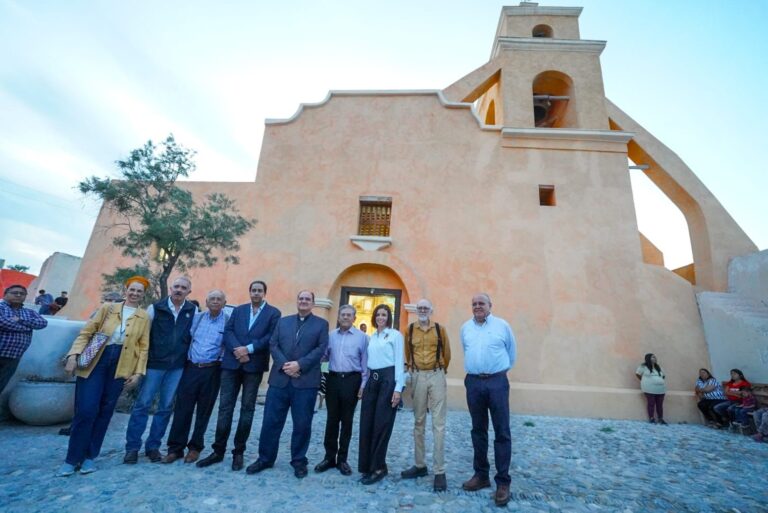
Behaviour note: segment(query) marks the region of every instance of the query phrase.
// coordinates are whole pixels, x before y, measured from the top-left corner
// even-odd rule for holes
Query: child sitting
[[[744,386],[740,388],[741,400],[740,404],[735,409],[734,414],[735,420],[734,424],[741,427],[749,426],[749,418],[748,413],[753,412],[756,407],[756,399],[752,392],[752,387]]]

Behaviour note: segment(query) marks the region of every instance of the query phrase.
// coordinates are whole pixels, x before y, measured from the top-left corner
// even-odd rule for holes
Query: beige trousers
[[[433,453],[434,474],[445,474],[444,442],[445,436],[446,402],[447,387],[445,373],[442,369],[432,371],[416,371],[412,373],[413,401],[413,408],[415,421],[414,428],[415,464],[419,468],[426,467],[425,454],[425,430],[427,410],[431,413],[434,444]]]

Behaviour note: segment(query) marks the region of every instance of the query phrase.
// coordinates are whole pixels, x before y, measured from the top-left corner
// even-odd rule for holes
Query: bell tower
[[[520,128],[558,128],[604,130],[609,129],[601,68],[599,58],[605,46],[605,41],[581,40],[579,31],[578,18],[582,11],[581,7],[542,7],[534,2],[522,2],[517,6],[507,6],[502,9],[492,49],[490,61],[451,86],[446,91],[459,92],[461,101],[474,102],[484,124]]]

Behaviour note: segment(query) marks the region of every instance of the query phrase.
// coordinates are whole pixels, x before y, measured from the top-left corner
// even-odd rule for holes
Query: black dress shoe
[[[428,476],[428,467],[421,467],[413,466],[401,472],[401,478],[406,479],[412,479],[420,477]]]
[[[314,467],[314,471],[317,473],[321,473],[326,471],[331,468],[336,467],[336,464],[330,460],[326,458],[327,459],[324,459],[318,464]]]
[[[348,476],[352,474],[352,469],[349,464],[345,461],[337,463],[337,467],[342,475]]]
[[[216,463],[222,462],[224,458],[223,454],[218,453],[214,452],[209,455],[201,460],[197,461],[196,466],[199,468],[204,468]]]
[[[126,451],[123,462],[125,464],[136,464],[138,461],[138,451]]]
[[[243,469],[244,465],[244,458],[242,454],[234,454],[233,456],[232,467],[231,467],[233,471],[239,471]]]
[[[363,473],[360,479],[359,478],[359,482],[363,483],[365,481],[369,480],[371,475],[370,473]]]
[[[295,467],[294,468],[294,473],[295,477],[300,478],[305,478],[308,474],[307,466],[305,465],[300,465]]]
[[[363,478],[360,482],[364,485],[370,485],[375,483],[383,479],[389,472],[385,469],[380,469],[370,474],[367,478]]]
[[[434,477],[434,486],[433,488],[435,492],[442,492],[447,490],[447,481],[446,476],[443,472],[443,474],[436,474]]]
[[[153,463],[156,463],[161,461],[163,457],[159,450],[155,449],[150,449],[145,452],[146,457]]]
[[[268,468],[271,468],[271,465],[266,464],[268,463],[258,460],[246,468],[246,473],[250,475],[258,473]]]

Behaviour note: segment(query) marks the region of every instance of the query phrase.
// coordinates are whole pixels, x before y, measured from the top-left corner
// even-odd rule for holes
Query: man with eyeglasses
[[[507,373],[516,361],[516,343],[514,335],[508,323],[502,319],[491,315],[492,301],[487,293],[479,293],[472,297],[473,318],[467,321],[461,328],[461,340],[464,353],[466,398],[472,422],[471,436],[474,453],[474,476],[463,484],[463,490],[477,491],[491,486],[489,478],[490,467],[488,457],[488,418],[489,412],[494,430],[495,480],[497,487],[494,497],[495,505],[502,507],[509,502],[511,447],[511,438],[509,420],[509,384]]]
[[[410,324],[404,334],[405,360],[407,369],[410,373],[413,393],[415,465],[400,473],[403,480],[426,476],[428,471],[425,459],[425,430],[427,411],[432,415],[434,478],[433,491],[438,492],[447,490],[444,449],[447,386],[446,375],[451,356],[449,339],[445,328],[430,320],[433,309],[431,302],[425,298],[416,303],[418,322]]]
[[[25,300],[27,296],[27,290],[24,286],[16,284],[4,289],[3,301],[0,301],[0,394],[4,390],[18,367],[20,359],[31,344],[33,330],[44,329],[47,325],[47,320],[38,313],[23,306]]]
[[[272,467],[277,457],[281,433],[290,409],[293,424],[290,448],[292,466],[296,477],[301,479],[307,476],[307,452],[311,436],[311,428],[315,401],[321,378],[320,363],[328,345],[329,326],[327,321],[312,314],[315,300],[314,292],[303,290],[297,295],[297,314],[281,317],[270,339],[270,351],[273,361],[269,377],[269,383],[259,441],[258,459],[246,468],[247,474],[255,474]]]

